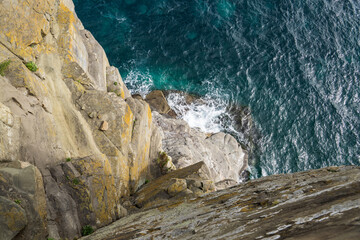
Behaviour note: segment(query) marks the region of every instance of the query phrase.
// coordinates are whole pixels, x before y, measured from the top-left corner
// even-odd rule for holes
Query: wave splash
[[[223,124],[222,120],[228,116],[226,109],[227,104],[225,101],[221,101],[206,96],[203,98],[199,98],[192,102],[188,102],[185,94],[173,92],[173,93],[168,94],[167,98],[169,106],[174,110],[177,115],[188,123],[190,127],[195,128],[200,128],[203,132],[212,133],[216,133],[224,130]]]

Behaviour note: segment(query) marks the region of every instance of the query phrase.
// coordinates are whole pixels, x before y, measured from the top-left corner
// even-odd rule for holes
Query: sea
[[[138,93],[144,96],[153,89],[185,91],[205,99],[202,104],[192,104],[187,107],[182,95],[169,94],[170,105],[176,109],[179,117],[184,119],[193,127],[197,127],[207,132],[224,131],[230,133],[246,146],[247,142],[233,125],[228,105],[247,106],[251,112],[253,124],[259,137],[249,161],[252,178],[282,173],[289,173],[335,165],[360,165],[360,1],[354,0],[146,0],[74,0],[77,15],[104,48],[111,64],[119,68],[124,81],[132,93]]]

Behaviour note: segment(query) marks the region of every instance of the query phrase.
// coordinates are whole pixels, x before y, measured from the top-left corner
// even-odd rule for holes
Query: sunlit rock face
[[[24,1],[1,0],[0,6],[0,64],[10,61],[7,66],[1,64],[0,85],[0,228],[0,239],[72,239],[80,237],[84,228],[97,229],[115,223],[96,232],[90,239],[136,238],[148,238],[209,239],[213,238],[272,239],[288,238],[301,239],[359,239],[359,167],[336,167],[288,175],[273,176],[253,181],[218,192],[214,191],[237,183],[240,173],[247,167],[246,154],[234,138],[224,133],[208,134],[189,127],[184,121],[167,117],[151,111],[149,104],[140,97],[132,97],[122,80],[119,71],[111,66],[102,47],[84,27],[77,17],[71,0],[44,0]],[[232,14],[231,6],[225,1],[220,1],[219,6],[225,17]],[[158,161],[159,155],[168,156],[171,160]],[[125,217],[129,212],[135,214]]]
[[[82,227],[88,225],[100,227],[110,223],[123,215],[123,209],[120,204],[120,198],[135,192],[146,180],[156,177],[150,173],[150,165],[157,157],[157,153],[161,151],[161,138],[151,136],[159,136],[158,128],[153,124],[151,110],[145,101],[132,99],[117,69],[111,66],[103,49],[90,32],[85,29],[74,11],[74,6],[71,0],[51,1],[53,0],[17,1],[4,0],[0,2],[0,19],[2,23],[0,27],[0,64],[6,61],[11,61],[6,68],[2,68],[0,78],[0,169],[11,168],[10,172],[19,171],[13,165],[18,162],[31,164],[32,168],[41,172],[43,184],[42,189],[45,193],[47,204],[42,204],[45,210],[37,214],[45,217],[38,221],[36,226],[43,226],[39,233],[27,231],[33,225],[28,206],[36,205],[38,200],[29,196],[30,203],[22,203],[14,213],[19,215],[26,213],[27,218],[12,229],[7,236],[15,236],[24,228],[28,239],[39,239],[48,236],[55,239],[80,237]],[[3,190],[4,202],[13,202],[9,189],[16,188],[11,182],[0,179],[8,189]],[[30,69],[27,65],[30,61],[37,69]],[[28,182],[33,185],[36,181]]]

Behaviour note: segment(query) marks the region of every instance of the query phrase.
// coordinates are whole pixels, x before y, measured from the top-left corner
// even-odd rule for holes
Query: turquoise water
[[[75,0],[76,12],[86,28],[90,30],[104,48],[112,65],[117,66],[129,88],[135,91],[146,92],[150,89],[175,89],[188,91],[216,99],[220,102],[229,102],[250,106],[256,126],[262,135],[260,146],[255,157],[251,161],[253,174],[257,177],[277,173],[293,172],[333,165],[348,164],[360,165],[360,72],[360,2],[353,0],[271,0],[186,0],[181,1],[167,0],[155,0],[151,1],[139,0]]]

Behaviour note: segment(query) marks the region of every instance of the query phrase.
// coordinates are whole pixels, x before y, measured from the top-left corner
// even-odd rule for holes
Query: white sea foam
[[[204,132],[214,133],[219,132],[224,130],[224,127],[222,125],[222,120],[227,113],[225,103],[215,99],[211,99],[207,97],[202,98],[187,105],[184,94],[175,92],[169,94],[167,98],[169,105],[176,113],[180,118],[184,120],[188,123],[190,127],[197,128],[201,129]]]
[[[146,72],[142,72],[137,70],[132,70],[127,74],[125,79],[123,79],[125,84],[128,88],[130,90],[131,94],[139,94],[143,97],[144,97],[150,92],[154,85],[153,80],[150,74]]]

